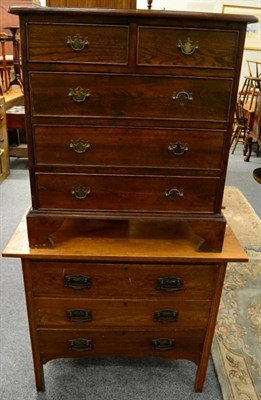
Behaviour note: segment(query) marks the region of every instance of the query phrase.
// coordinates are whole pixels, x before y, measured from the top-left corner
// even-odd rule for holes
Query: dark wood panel
[[[152,27],[154,28],[139,27],[138,34],[138,65],[176,66],[195,67],[220,68],[233,68],[236,62],[238,39],[238,32],[222,30],[218,31],[212,30],[177,28]]]
[[[28,48],[28,58],[30,61],[61,62],[66,62],[90,64],[94,63],[101,64],[127,64],[128,60],[128,49],[129,27],[125,26],[108,25],[104,26],[100,24],[58,24],[30,23],[28,26],[28,38],[29,43]]]
[[[187,213],[194,212],[213,214],[215,211],[216,196],[220,178],[167,176],[125,175],[73,174],[60,174],[36,173],[36,183],[39,203],[38,210],[69,210],[92,211],[137,212],[141,214],[147,211],[163,213],[178,213],[183,212]]]
[[[233,81],[232,79],[209,78],[198,78],[146,75],[142,76],[136,75],[92,74],[40,73],[32,72],[30,76],[32,99],[32,112],[34,116],[79,116],[102,118],[109,117],[118,119],[124,118],[184,120],[184,126],[187,121],[199,120],[218,121],[228,121],[229,113],[229,105]],[[86,97],[79,102],[77,98],[82,98],[85,92]],[[75,101],[72,91],[77,92]]]
[[[137,168],[144,167],[155,169],[163,168],[180,169],[201,170],[205,168],[221,170],[222,152],[224,137],[224,132],[215,131],[166,129],[141,129],[114,127],[61,126],[34,126],[35,161],[37,165],[49,165],[80,166],[133,167]]]

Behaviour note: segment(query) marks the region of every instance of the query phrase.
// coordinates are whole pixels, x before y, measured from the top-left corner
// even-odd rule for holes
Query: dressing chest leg
[[[37,337],[37,332],[35,320],[35,315],[33,307],[33,295],[32,291],[33,289],[31,280],[30,261],[27,259],[22,259],[23,276],[24,280],[25,292],[27,308],[28,320],[30,333],[32,353],[33,359],[35,379],[36,387],[37,391],[45,391],[45,387],[43,367],[41,359],[39,345],[39,341]]]
[[[219,308],[219,305],[221,297],[222,291],[226,270],[227,263],[219,264],[219,271],[217,279],[215,294],[213,300],[212,307],[210,311],[208,326],[200,362],[197,369],[194,385],[195,392],[202,392],[207,370],[208,362],[211,350],[212,342],[215,330],[216,321]]]

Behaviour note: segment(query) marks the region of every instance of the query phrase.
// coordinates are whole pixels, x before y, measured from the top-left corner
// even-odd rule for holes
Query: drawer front
[[[61,126],[34,126],[34,137],[36,164],[91,166],[116,166],[162,168],[211,169],[220,169],[221,167],[224,132],[196,130],[163,129],[159,130],[147,129],[135,129],[115,127]]]
[[[162,330],[149,332],[137,331],[89,331],[79,330],[75,331],[67,330],[39,330],[38,335],[42,362],[46,362],[50,359],[58,357],[92,357],[99,356],[103,357],[116,356],[147,357],[180,358],[191,360],[198,363],[204,342],[205,330],[189,330],[169,332]]]
[[[215,213],[215,203],[219,182],[218,178],[185,177],[139,176],[129,176],[69,174],[60,174],[36,173],[36,179],[39,205],[39,209],[68,210],[104,211],[141,212],[147,211],[156,212],[194,212]]]
[[[206,327],[211,305],[211,301],[175,301],[171,300],[167,301],[159,300],[132,300],[130,299],[118,300],[67,299],[41,298],[34,298],[35,319],[37,326],[42,327],[77,328],[95,329],[101,327],[149,327],[153,329],[158,329],[163,326],[167,328],[180,327],[185,328]]]
[[[189,29],[179,28],[147,27],[139,27],[138,34],[138,46],[137,53],[138,65],[170,66],[219,68],[234,68],[236,62],[238,39],[238,31],[209,30],[205,29],[187,28]]]
[[[232,79],[204,78],[181,78],[177,77],[125,75],[99,74],[30,73],[30,82],[32,93],[32,112],[34,116],[51,116],[115,118],[166,119],[170,120],[181,119],[185,121],[228,121],[228,115],[232,83]]]
[[[185,265],[181,264],[175,265],[121,264],[99,263],[90,264],[78,262],[31,261],[32,288],[34,297],[47,297],[96,298],[139,298],[176,299],[211,299],[214,293],[216,280],[218,272],[218,265]]]
[[[27,28],[28,30],[28,60],[33,62],[64,63],[105,64],[128,64],[128,42],[129,30],[128,26],[98,25],[68,24],[59,24],[29,23]]]

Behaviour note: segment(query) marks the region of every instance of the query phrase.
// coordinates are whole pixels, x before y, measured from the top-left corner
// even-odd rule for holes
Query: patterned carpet
[[[250,258],[248,263],[229,263],[227,270],[212,349],[212,355],[215,367],[220,384],[224,400],[261,400],[261,275],[261,221],[240,191],[232,187],[226,187],[223,203],[225,217]]]

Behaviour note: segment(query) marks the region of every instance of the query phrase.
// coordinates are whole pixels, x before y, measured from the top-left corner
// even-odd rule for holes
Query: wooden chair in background
[[[233,144],[232,153],[233,154],[235,150],[240,139],[241,139],[244,144],[247,128],[248,121],[244,114],[243,105],[239,97],[236,104],[236,108],[234,125],[231,143],[231,148]]]
[[[0,58],[0,94],[2,95],[8,90],[10,82],[11,74],[11,70],[13,63],[13,56],[11,55],[7,55],[6,52],[6,43],[12,41],[12,39],[11,35],[7,35],[7,34],[3,32],[1,33],[0,34],[0,43],[1,47]]]
[[[239,92],[238,101],[235,119],[235,126],[232,138],[231,145],[234,143],[232,153],[234,153],[237,144],[240,138],[244,138],[244,148],[243,153],[245,157],[245,161],[249,161],[252,150],[252,141],[257,142],[257,155],[258,155],[260,143],[257,141],[258,133],[256,134],[260,129],[260,117],[257,123],[257,116],[261,112],[257,110],[257,107],[260,102],[261,84],[261,62],[249,60],[247,60],[248,70],[249,74],[245,78],[242,88]]]

